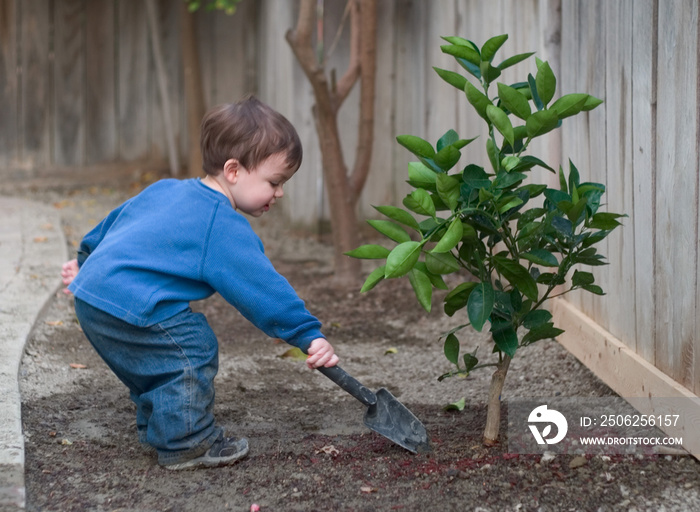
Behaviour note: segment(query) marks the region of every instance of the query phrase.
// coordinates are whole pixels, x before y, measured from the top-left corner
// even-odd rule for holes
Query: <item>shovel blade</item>
[[[380,388],[376,393],[377,403],[369,406],[364,417],[364,423],[367,427],[406,449],[414,453],[431,451],[430,442],[424,425],[401,403],[385,388]]]

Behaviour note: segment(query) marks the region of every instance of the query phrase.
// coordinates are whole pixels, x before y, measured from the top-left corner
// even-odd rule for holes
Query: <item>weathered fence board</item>
[[[21,72],[19,96],[20,108],[20,156],[25,166],[36,169],[50,164],[52,159],[50,109],[51,104],[50,73],[50,12],[45,1],[39,0],[27,0],[19,3],[21,11],[20,38],[21,54],[19,59]]]
[[[634,208],[633,197],[632,139],[631,134],[632,126],[632,38],[633,0],[620,0],[613,2],[604,2],[604,15],[606,20],[617,20],[614,30],[606,30],[605,37],[606,54],[605,59],[605,73],[606,161],[603,171],[607,181],[607,194],[616,200],[610,204],[610,210],[631,214]],[[608,313],[608,328],[612,334],[633,348],[636,343],[634,256],[634,230],[623,228],[613,233],[609,238],[606,256],[610,265],[606,275],[601,276],[601,283],[606,284],[607,300],[600,302]]]
[[[84,89],[85,59],[86,51],[84,30],[85,0],[65,0],[54,4],[54,46],[59,51],[54,51],[53,81],[51,90],[55,107],[52,126],[54,154],[53,159],[56,164],[67,166],[79,166],[84,164],[85,142],[85,93]]]
[[[85,48],[86,54],[85,77],[85,115],[84,124],[86,164],[91,165],[106,161],[115,161],[118,157],[117,107],[116,96],[116,65],[115,58],[117,41],[114,21],[116,17],[114,1],[108,0],[90,0],[86,3],[85,26]]]
[[[654,279],[655,268],[654,255],[654,240],[656,231],[654,209],[655,198],[654,147],[653,141],[656,121],[656,98],[655,94],[656,46],[654,42],[656,19],[655,0],[637,0],[633,4],[632,92],[634,100],[632,104],[632,140],[634,203],[626,229],[634,232],[635,297],[634,297],[636,329],[634,347],[639,355],[654,365],[655,360],[656,326],[654,317],[656,298]]]
[[[693,342],[696,338],[696,287],[697,261],[698,242],[697,223],[698,194],[697,187],[698,160],[697,97],[698,69],[697,36],[698,3],[675,0],[659,2],[658,35],[657,113],[656,160],[657,178],[656,210],[657,214],[656,249],[657,326],[656,365],[666,373],[686,386],[693,387]]]

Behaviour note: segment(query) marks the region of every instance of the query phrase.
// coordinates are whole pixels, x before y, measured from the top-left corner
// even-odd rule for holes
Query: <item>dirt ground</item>
[[[480,371],[466,379],[436,380],[439,375],[450,369],[437,338],[453,321],[446,323],[437,296],[433,313],[428,315],[417,305],[407,281],[388,281],[366,294],[331,287],[331,248],[320,239],[283,229],[283,219],[272,212],[266,218],[252,221],[277,269],[289,279],[312,312],[320,318],[342,361],[342,366],[371,389],[386,387],[416,414],[428,428],[433,452],[416,456],[368,430],[362,423],[364,407],[319,374],[293,358],[281,357],[290,347],[267,338],[217,296],[194,306],[206,314],[220,341],[220,371],[217,377],[217,420],[231,432],[250,439],[250,456],[231,467],[171,473],[157,466],[155,454],[143,449],[136,439],[134,410],[126,390],[107,369],[81,333],[69,297],[58,292],[40,319],[29,341],[20,371],[26,451],[27,511],[249,511],[254,503],[263,511],[421,511],[425,510],[668,511],[700,510],[700,465],[693,457],[682,455],[539,456],[509,454],[505,442],[488,449],[481,444],[489,371]],[[512,365],[503,397],[606,396],[615,394],[554,341],[541,341],[518,354]],[[14,194],[54,205],[61,214],[69,246],[73,249],[84,232],[137,188],[138,184],[124,189],[98,187],[70,190],[20,189]],[[489,346],[482,335],[463,340],[464,350]],[[466,406],[462,412],[447,412],[442,407],[465,396]]]

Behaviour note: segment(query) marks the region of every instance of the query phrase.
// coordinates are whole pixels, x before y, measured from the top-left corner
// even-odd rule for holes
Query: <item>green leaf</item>
[[[431,144],[422,138],[412,135],[399,135],[396,139],[400,144],[417,156],[425,158],[432,158],[435,156],[435,152]]]
[[[460,152],[457,148],[452,145],[449,145],[439,150],[434,159],[435,163],[444,171],[449,171],[459,160],[461,156]]]
[[[508,38],[507,33],[502,35],[496,36],[489,39],[485,42],[481,49],[481,60],[490,62],[494,59],[495,54],[502,46]]]
[[[575,271],[572,277],[572,285],[575,287],[581,287],[593,284],[595,280],[593,273],[576,270]]]
[[[556,216],[551,218],[551,224],[554,229],[566,239],[573,237],[573,224],[568,219],[561,217]]]
[[[437,175],[436,186],[438,194],[444,203],[452,210],[456,209],[460,196],[460,189],[461,183],[457,178],[443,174]]]
[[[504,70],[516,64],[525,60],[534,54],[534,52],[530,52],[528,53],[523,53],[515,55],[506,59],[497,66],[500,70]]]
[[[464,370],[467,374],[472,371],[477,364],[478,364],[478,360],[476,354],[477,348],[472,353],[468,353],[463,355],[463,360],[465,364],[465,370]]]
[[[539,66],[536,78],[536,85],[538,94],[544,106],[546,107],[553,97],[556,89],[556,78],[548,62],[544,62]]]
[[[552,318],[552,314],[548,311],[543,309],[538,309],[529,312],[523,319],[523,326],[529,330],[540,327],[550,322]]]
[[[392,206],[373,206],[376,210],[393,220],[418,231],[420,230],[418,223],[411,214],[400,208]]]
[[[455,410],[460,412],[463,411],[466,405],[464,396],[463,398],[462,398],[456,402],[450,403],[442,408],[446,411]]]
[[[593,229],[610,230],[614,229],[622,224],[616,219],[626,216],[621,214],[603,212],[599,212],[594,215],[588,225],[588,227]]]
[[[451,223],[446,232],[437,244],[432,250],[431,253],[445,253],[452,250],[462,239],[463,231],[462,223],[460,218],[456,216]]]
[[[495,300],[495,295],[494,290],[490,282],[485,281],[476,284],[470,294],[467,304],[467,310],[469,319],[474,329],[480,332],[491,314]]]
[[[502,256],[494,255],[492,260],[498,272],[512,285],[520,291],[525,296],[536,302],[538,299],[538,289],[535,281],[526,268],[521,265],[517,262]]]
[[[530,73],[528,76],[528,84],[530,93],[533,101],[538,111],[544,110],[544,105],[538,94],[537,90],[536,79]]]
[[[580,186],[580,174],[577,168],[570,158],[569,161],[569,189],[572,190],[575,188],[578,189]]]
[[[457,311],[463,308],[467,305],[470,294],[477,285],[475,282],[465,282],[457,286],[446,295],[444,299],[444,308],[445,312],[448,316],[452,316]]]
[[[382,259],[386,258],[390,254],[390,250],[382,246],[374,244],[366,244],[345,253],[344,254],[351,257],[361,259]]]
[[[361,289],[361,293],[364,293],[372,289],[380,282],[385,279],[385,266],[380,266],[373,271],[367,278],[364,283]]]
[[[493,105],[488,105],[486,111],[488,118],[511,146],[514,146],[514,133],[512,124],[507,114],[499,108]]]
[[[459,361],[459,357],[460,347],[458,339],[454,334],[450,333],[446,338],[444,344],[444,352],[447,359],[453,364],[458,365]]]
[[[593,96],[589,95],[583,108],[584,111],[589,111],[595,108],[604,102],[604,101]]]
[[[433,287],[428,275],[414,268],[408,272],[409,281],[421,306],[423,307],[426,312],[431,312],[432,292]]]
[[[558,267],[559,265],[557,258],[550,252],[544,249],[534,249],[530,251],[521,255],[525,259],[534,263],[538,265],[550,267]]]
[[[487,107],[493,105],[486,95],[479,91],[471,82],[467,82],[465,89],[466,96],[470,104],[474,107],[476,111],[484,120],[489,121],[487,114]]]
[[[525,202],[521,198],[515,196],[511,197],[506,197],[505,199],[498,203],[497,208],[498,208],[498,212],[502,214],[506,212],[523,204]]]
[[[517,334],[510,324],[507,328],[499,329],[493,332],[492,335],[495,343],[499,350],[505,353],[512,358],[515,354],[518,347],[518,339]]]
[[[555,338],[564,332],[564,330],[554,327],[553,323],[550,322],[539,327],[532,329],[524,336],[521,345],[525,346],[543,339],[551,339]]]
[[[526,122],[527,133],[530,138],[534,138],[549,132],[557,127],[559,120],[556,112],[551,110],[541,110],[536,112],[529,117]]]
[[[440,275],[449,274],[458,271],[460,267],[459,263],[455,257],[450,252],[438,253],[431,252],[426,254],[426,257],[425,261],[428,271],[434,274]]]
[[[506,189],[512,187],[528,177],[524,174],[516,172],[500,172],[494,180],[493,183],[493,187],[496,189]]]
[[[429,190],[435,190],[436,172],[431,169],[421,162],[409,162],[408,167],[409,183],[416,188],[423,188]]]
[[[589,94],[575,93],[565,95],[556,100],[550,107],[549,109],[555,111],[559,119],[563,119],[580,113],[583,109],[588,98]]]
[[[600,286],[591,284],[589,285],[583,285],[582,288],[583,289],[590,292],[601,296],[605,295],[604,291],[603,290]]]
[[[520,158],[520,164],[512,170],[519,171],[524,171],[529,169],[535,166],[539,166],[544,168],[548,170],[553,173],[555,173],[555,170],[540,159],[530,155],[525,155]]]
[[[499,151],[492,139],[488,138],[486,142],[486,147],[488,156],[494,172],[498,172],[499,168]]]
[[[478,52],[473,49],[472,47],[463,45],[442,45],[440,48],[443,53],[448,54],[454,57],[464,59],[468,62],[477,66],[480,66],[481,58]]]
[[[452,129],[450,129],[438,140],[437,144],[437,148],[438,152],[444,148],[453,145],[459,141],[459,137],[456,131]]]
[[[407,196],[404,198],[403,203],[408,209],[418,214],[433,217],[435,216],[435,206],[429,193],[425,190],[420,188],[413,191]]]
[[[422,244],[415,241],[409,241],[397,245],[390,253],[387,258],[385,273],[385,278],[394,278],[402,276],[408,273],[418,261],[421,252]]]
[[[583,213],[587,205],[587,198],[583,197],[574,205],[565,213],[574,226],[580,223],[579,222],[583,220]]]
[[[458,73],[436,67],[432,67],[442,79],[449,84],[456,88],[460,90],[464,90],[467,80],[464,76]]]
[[[526,120],[531,114],[531,109],[528,99],[516,89],[502,83],[498,83],[498,93],[501,101],[508,110],[521,119]]]
[[[402,227],[391,221],[383,220],[368,220],[367,222],[377,231],[398,243],[401,243],[412,240],[409,235]]]

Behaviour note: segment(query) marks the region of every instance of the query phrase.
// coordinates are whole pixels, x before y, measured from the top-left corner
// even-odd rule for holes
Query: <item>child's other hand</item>
[[[318,338],[313,340],[308,350],[308,357],[306,361],[307,366],[311,369],[313,369],[324,366],[329,367],[335,366],[339,360],[338,356],[334,352],[332,345],[324,338]]]
[[[71,284],[74,279],[78,273],[79,269],[77,259],[73,259],[63,264],[61,272],[61,275],[63,283],[66,287]],[[66,288],[62,291],[66,294],[72,293]]]

